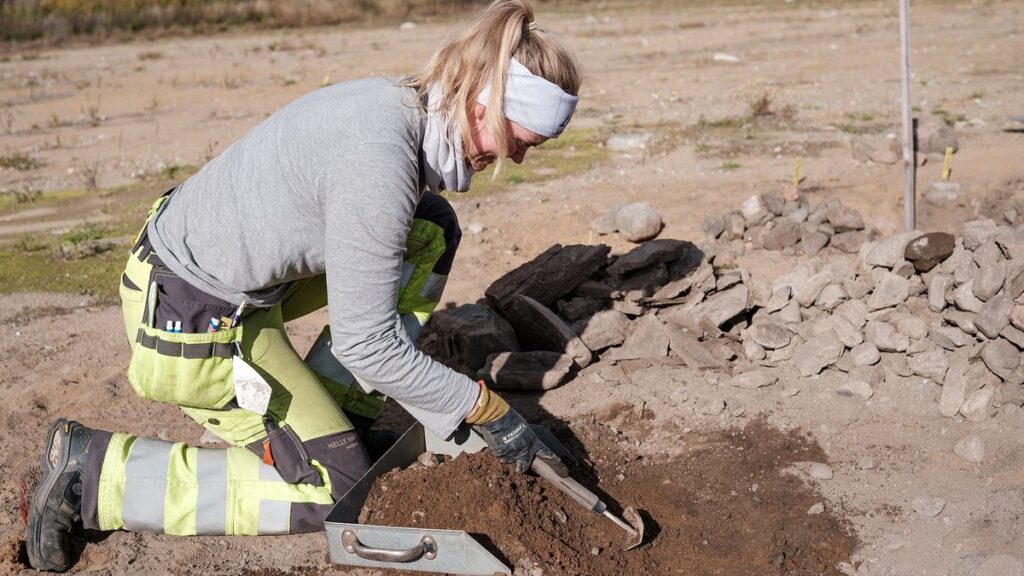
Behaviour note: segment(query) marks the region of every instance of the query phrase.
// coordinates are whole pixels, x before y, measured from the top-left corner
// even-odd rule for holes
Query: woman
[[[126,265],[120,288],[125,325],[133,353],[127,379],[142,397],[178,404],[189,416],[233,446],[225,450],[209,449],[97,430],[61,418],[50,428],[43,457],[44,475],[31,504],[26,548],[34,568],[61,571],[70,568],[69,534],[76,529],[153,531],[171,534],[276,534],[319,530],[330,507],[371,464],[354,425],[372,423],[385,394],[397,400],[432,432],[446,438],[464,421],[482,433],[495,456],[525,472],[536,455],[554,459],[519,414],[486,387],[433,361],[414,347],[415,336],[438,302],[461,235],[454,212],[437,191],[467,191],[473,173],[507,158],[519,164],[529,149],[561,134],[575,109],[579,84],[576,63],[555,39],[536,26],[527,0],[495,0],[467,32],[442,45],[420,75],[404,80],[367,79],[331,86],[302,97],[281,109],[155,204]],[[303,361],[289,343],[283,324],[329,304],[330,330],[322,335],[334,358]]]

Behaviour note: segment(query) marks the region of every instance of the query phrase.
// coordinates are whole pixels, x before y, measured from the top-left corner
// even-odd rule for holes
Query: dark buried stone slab
[[[515,295],[520,294],[530,297],[545,306],[551,306],[560,298],[573,290],[589,278],[605,264],[610,248],[604,244],[595,246],[577,245],[564,246],[556,244],[529,262],[501,277],[488,287],[485,293],[486,301],[495,309],[505,312]]]
[[[592,352],[563,320],[547,307],[528,296],[518,294],[513,297],[506,315],[515,330],[521,346],[528,351],[544,350],[566,354],[582,367],[588,366],[592,360]]]
[[[536,391],[550,390],[563,384],[573,372],[574,360],[566,355],[548,351],[531,351],[533,352],[505,353],[495,354],[489,357],[486,364],[476,375],[483,379],[494,389]]]

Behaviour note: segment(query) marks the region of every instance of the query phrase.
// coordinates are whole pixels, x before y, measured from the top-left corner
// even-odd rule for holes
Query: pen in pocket
[[[218,331],[220,324],[220,320],[212,316],[209,321],[207,329],[209,333],[215,333]]]

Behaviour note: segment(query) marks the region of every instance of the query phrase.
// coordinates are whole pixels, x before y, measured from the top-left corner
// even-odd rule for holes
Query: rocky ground
[[[897,12],[890,3],[808,4],[796,2],[736,7],[614,3],[538,11],[540,24],[563,34],[585,64],[587,77],[574,127],[601,144],[585,164],[554,164],[494,194],[454,199],[466,235],[444,298],[454,307],[484,301],[505,315],[489,286],[554,245],[610,246],[585,279],[606,286],[605,292],[562,293],[549,302],[517,300],[520,312],[561,319],[593,354],[587,367],[578,344],[564,378],[526,381],[547,391],[506,393],[527,416],[581,430],[594,423],[615,432],[623,450],[652,464],[672,466],[703,453],[695,473],[728,469],[745,451],[715,449],[713,434],[758,420],[785,433],[806,433],[821,449],[829,469],[797,467],[784,473],[801,479],[824,511],[846,522],[861,545],[834,570],[866,575],[1015,575],[1024,572],[1024,470],[1019,368],[1019,215],[1024,213],[1024,143],[1014,116],[1024,110],[1018,55],[1024,52],[1019,3],[914,4],[913,95],[920,117],[938,117],[958,138],[949,185],[939,185],[943,157],[936,152],[922,157],[918,230],[952,234],[930,237],[927,246],[897,232],[902,219],[901,166],[890,163],[898,118]],[[2,150],[1,188],[39,202],[2,208],[0,242],[9,251],[30,234],[61,234],[82,221],[109,222],[127,197],[155,196],[186,164],[200,164],[280,105],[325,82],[415,70],[452,23],[422,22],[398,30],[318,29],[13,53],[0,62]],[[89,296],[64,294],[56,281],[48,290],[0,295],[0,413],[7,456],[0,463],[0,572],[29,573],[19,561],[19,495],[34,481],[42,435],[51,419],[63,414],[103,428],[198,443],[202,432],[174,407],[141,401],[123,380],[128,358],[119,311]],[[361,573],[329,566],[322,535],[264,538],[177,538],[125,533],[92,536],[75,571],[102,574]],[[664,222],[657,245],[640,245],[627,222],[610,224],[606,209],[644,201]],[[587,301],[611,301],[610,325],[627,328],[619,345],[587,320]],[[327,318],[320,312],[291,326],[297,349],[305,350]],[[144,177],[169,176],[136,193],[112,188]],[[71,188],[94,189],[65,203],[48,201]],[[513,366],[492,363],[490,377],[499,380]],[[398,425],[403,415],[390,411],[383,425]]]

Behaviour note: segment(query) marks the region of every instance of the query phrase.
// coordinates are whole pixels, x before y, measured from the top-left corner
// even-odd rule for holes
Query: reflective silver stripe
[[[260,481],[279,482],[285,483],[279,472],[272,466],[268,465],[261,461],[259,464],[258,473],[258,478]]]
[[[272,534],[285,534],[289,533],[290,514],[291,502],[275,500],[260,500],[257,534],[261,535]]]
[[[422,326],[415,314],[401,314],[401,321],[408,335],[411,342],[415,343],[422,329]]]
[[[197,486],[196,535],[226,535],[226,518],[228,494],[227,469],[227,451],[220,449],[197,449]]]
[[[164,504],[167,482],[168,465],[172,446],[171,442],[149,439],[137,439],[132,446],[125,468],[125,484],[121,515],[125,530],[136,531],[164,532]]]
[[[447,280],[447,275],[442,275],[431,273],[429,275],[420,291],[420,296],[435,302],[440,302]]]
[[[403,262],[402,272],[400,280],[400,288],[406,287],[409,283],[414,272],[416,267],[414,263]]]

